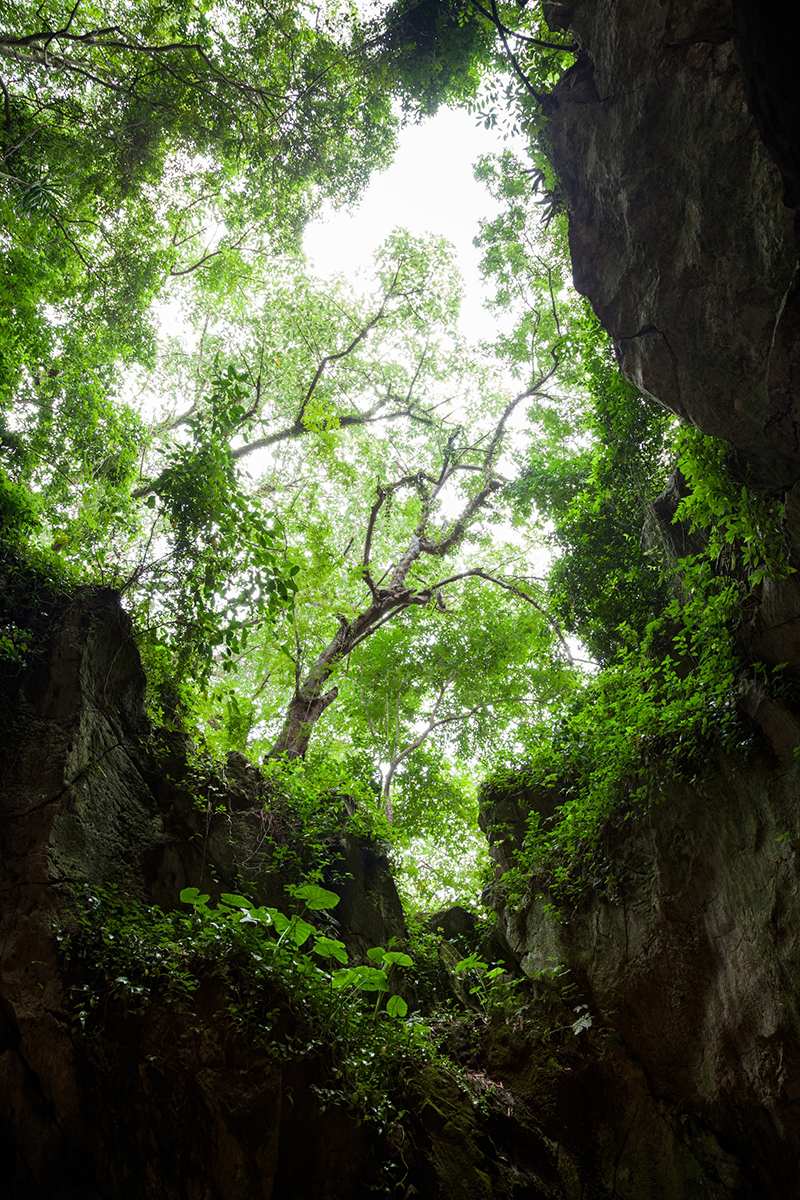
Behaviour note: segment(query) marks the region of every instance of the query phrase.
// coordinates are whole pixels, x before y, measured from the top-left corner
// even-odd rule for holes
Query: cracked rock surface
[[[800,769],[790,753],[783,762],[771,752],[752,750],[749,755],[720,755],[693,781],[672,783],[642,821],[607,832],[605,851],[616,878],[613,895],[588,895],[575,911],[555,915],[532,886],[530,901],[514,912],[501,906],[499,914],[511,950],[529,976],[566,964],[578,984],[593,1021],[607,1032],[606,1064],[615,1063],[617,1094],[638,1110],[634,1133],[624,1145],[616,1129],[620,1163],[613,1194],[633,1200],[680,1200],[694,1196],[780,1200],[795,1193],[800,1149],[800,820],[797,802]],[[547,817],[560,796],[542,788],[489,806],[483,813],[495,861],[503,868],[532,807]],[[789,715],[774,703],[773,722]],[[650,1174],[654,1155],[661,1169]],[[800,743],[795,719],[793,745]]]

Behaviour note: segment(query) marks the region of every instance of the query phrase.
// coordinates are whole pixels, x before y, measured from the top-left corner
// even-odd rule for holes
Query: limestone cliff
[[[555,89],[547,137],[567,210],[575,284],[589,299],[614,340],[622,370],[638,386],[684,418],[733,444],[759,480],[772,486],[794,482],[800,470],[797,257],[792,204],[796,204],[796,129],[790,122],[797,103],[788,84],[780,91],[778,68],[785,60],[779,24],[766,18],[760,4],[717,0],[586,0],[544,5],[553,25],[569,28],[581,47],[576,63]],[[760,132],[770,122],[766,145]]]
[[[611,335],[622,370],[644,393],[735,448],[738,469],[754,486],[786,495],[786,529],[796,568],[800,563],[795,526],[800,455],[800,396],[796,230],[797,168],[796,86],[779,68],[787,61],[785,34],[758,4],[727,0],[580,0],[545,5],[552,26],[570,31],[579,46],[577,60],[554,91],[547,135],[568,220],[575,281]],[[630,1105],[630,1120],[594,1116],[596,1152],[608,1137],[615,1148],[596,1169],[612,1196],[677,1200],[683,1197],[782,1197],[795,1194],[800,1166],[800,936],[798,715],[794,706],[767,698],[743,681],[742,700],[760,728],[754,747],[712,756],[691,781],[667,785],[643,822],[607,831],[603,851],[613,871],[613,886],[556,916],[547,902],[545,882],[532,877],[522,906],[498,905],[509,947],[530,975],[558,962],[572,969],[606,1042],[597,1046],[598,1070],[618,1079],[618,1102]],[[796,577],[763,586],[741,635],[747,654],[796,668],[799,604]],[[553,790],[522,787],[487,796],[483,818],[499,873],[510,866],[532,810],[547,823],[564,796]]]
[[[200,960],[199,985],[190,995],[173,988],[159,964],[171,955],[180,974],[193,951],[167,937],[149,958],[144,943],[161,910],[175,909],[181,887],[204,886],[212,896],[234,889],[282,909],[289,900],[283,886],[303,875],[303,835],[259,772],[236,754],[222,768],[205,762],[180,731],[153,728],[143,709],[144,677],[127,615],[113,591],[89,589],[56,595],[34,585],[17,612],[39,642],[28,663],[0,672],[4,733],[0,765],[0,1179],[9,1200],[345,1200],[369,1196],[423,1196],[445,1200],[554,1200],[577,1196],[571,1159],[543,1129],[534,1103],[517,1102],[478,1069],[460,1079],[419,1055],[384,1084],[403,1098],[392,1122],[365,1119],[364,1103],[343,1088],[336,1024],[320,1025],[308,1004],[277,973],[253,983],[244,964],[217,948]],[[328,845],[326,883],[339,893],[336,931],[357,961],[365,949],[405,935],[403,914],[383,850],[365,838],[344,835]],[[146,925],[102,923],[103,888],[112,888],[123,912],[142,912]],[[119,938],[131,972],[109,977],[101,961]],[[75,945],[75,897],[83,914],[82,960],[64,953],[65,944]]]
[[[796,764],[782,766],[768,753],[754,751],[748,756],[719,756],[694,782],[671,785],[643,820],[607,833],[604,852],[615,873],[612,892],[588,897],[575,909],[554,915],[534,879],[528,900],[517,909],[500,908],[510,949],[531,976],[557,965],[568,965],[583,992],[598,1035],[603,1031],[610,1042],[597,1053],[602,1070],[631,1075],[637,1086],[616,1090],[616,1103],[632,1106],[630,1126],[620,1117],[610,1137],[617,1147],[615,1196],[675,1200],[688,1196],[781,1197],[793,1194],[800,1150],[800,886],[800,812],[797,801],[800,770]],[[522,836],[528,811],[559,802],[557,796],[523,790],[515,798],[489,797],[483,816],[497,863],[504,869]]]
[[[86,590],[72,597],[39,598],[39,632],[46,644],[21,676],[6,679],[5,736],[0,761],[3,786],[0,802],[0,1140],[4,1195],[16,1197],[272,1196],[294,1186],[294,1172],[319,1196],[349,1194],[355,1178],[374,1169],[375,1147],[353,1126],[346,1135],[336,1113],[324,1117],[309,1085],[326,1081],[325,1056],[283,1066],[238,1037],[218,987],[211,980],[192,1021],[165,1002],[140,1017],[114,1005],[99,1059],[82,1041],[56,937],[72,887],[113,885],[127,895],[174,908],[181,886],[247,887],[250,894],[283,905],[282,881],[259,848],[265,842],[263,782],[253,768],[234,755],[221,775],[192,772],[186,738],[152,730],[142,709],[144,678],[128,620],[114,592]],[[375,848],[350,841],[340,848],[344,937],[353,946],[373,945],[403,930],[402,911],[385,860]],[[320,1134],[302,1154],[297,1151],[311,1122]]]

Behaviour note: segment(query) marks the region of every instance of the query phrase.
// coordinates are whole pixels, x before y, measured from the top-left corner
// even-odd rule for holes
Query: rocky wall
[[[613,338],[622,370],[636,386],[685,419],[732,444],[752,478],[773,489],[793,483],[800,474],[800,378],[795,209],[796,131],[789,128],[797,100],[787,79],[781,89],[779,70],[788,57],[777,19],[766,14],[762,5],[716,0],[581,0],[544,5],[553,26],[568,29],[581,48],[576,62],[555,89],[546,133],[568,219],[574,279]],[[785,106],[787,127],[773,116]]]

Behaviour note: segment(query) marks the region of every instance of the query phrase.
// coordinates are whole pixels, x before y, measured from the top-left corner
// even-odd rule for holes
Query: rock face
[[[284,1067],[237,1037],[213,986],[198,999],[198,1026],[190,1027],[167,1008],[145,1018],[112,1020],[105,1065],[87,1056],[74,1025],[53,931],[70,884],[114,885],[132,896],[174,908],[180,887],[203,884],[211,890],[249,885],[254,899],[284,906],[283,878],[253,851],[264,842],[264,779],[240,757],[233,757],[221,777],[200,778],[189,769],[187,743],[180,734],[157,741],[143,711],[144,677],[127,618],[114,592],[85,590],[50,612],[50,644],[6,698],[17,714],[5,736],[0,757],[0,1150],[4,1195],[25,1200],[34,1197],[193,1197],[355,1196],[360,1175],[373,1167],[376,1148],[356,1124],[322,1113],[310,1085],[326,1081],[326,1061]],[[404,932],[403,915],[385,857],[377,846],[349,839],[341,845],[343,937],[356,950]],[[319,1134],[305,1145],[310,1126]]]
[[[575,64],[557,85],[548,110],[547,138],[568,218],[574,277],[614,341],[621,368],[634,384],[686,420],[733,445],[740,470],[758,487],[785,495],[785,531],[795,565],[799,564],[797,481],[800,477],[800,307],[797,288],[798,88],[785,33],[754,0],[565,0],[544,4],[551,27],[567,30],[580,47]],[[580,1157],[588,1194],[652,1200],[781,1198],[795,1194],[800,1171],[800,813],[798,807],[800,724],[796,710],[751,686],[741,700],[761,730],[760,748],[708,762],[695,780],[665,786],[656,807],[640,821],[608,833],[604,850],[616,883],[609,894],[589,896],[575,912],[554,916],[534,878],[521,909],[498,908],[509,951],[533,979],[557,965],[568,968],[588,1009],[594,1068],[576,1066],[592,1132]],[[794,577],[765,584],[741,632],[751,656],[800,667],[800,591]],[[532,809],[547,823],[565,793],[522,785],[490,797],[483,815],[499,872],[511,866]],[[652,514],[667,549],[684,553],[689,532],[670,525],[682,481],[675,480]],[[580,1102],[573,1092],[567,1104],[574,1120]]]
[[[344,1095],[334,1029],[322,1026],[281,980],[250,994],[235,964],[220,966],[213,952],[189,997],[162,993],[145,970],[147,1001],[135,1002],[128,977],[94,986],[58,948],[71,888],[112,886],[125,899],[174,908],[181,887],[244,891],[256,902],[285,907],[284,883],[296,880],[303,849],[296,829],[262,775],[238,754],[221,769],[198,760],[183,733],[152,729],[143,710],[144,679],[129,620],[111,591],[85,589],[52,602],[37,627],[44,649],[21,675],[1,680],[5,734],[0,752],[0,1176],[8,1200],[360,1200],[369,1196],[424,1196],[430,1200],[579,1200],[576,1165],[536,1118],[537,1097],[518,1105],[499,1084],[489,1083],[480,1108],[458,1077],[420,1059],[409,1059],[407,1078],[388,1081],[406,1097],[402,1120],[382,1129]],[[405,932],[402,910],[384,852],[365,838],[345,837],[335,843],[327,884],[339,892],[338,933],[354,957]],[[96,953],[120,932],[100,923]],[[235,1018],[252,1002],[260,1022]],[[145,963],[145,954],[134,948],[130,962]]]
[[[770,756],[754,752],[749,759],[720,757],[692,785],[676,783],[641,822],[609,836],[605,851],[614,868],[617,894],[588,900],[576,911],[559,918],[533,897],[518,911],[501,910],[504,931],[513,954],[532,977],[559,964],[571,970],[597,1030],[606,1030],[614,1050],[599,1057],[602,1070],[624,1075],[622,1061],[638,1085],[631,1089],[639,1110],[636,1133],[620,1149],[615,1195],[673,1200],[688,1196],[785,1197],[796,1189],[800,1149],[800,819],[797,800],[800,771],[794,761],[783,767]],[[485,815],[496,861],[504,867],[526,812],[542,798],[532,791],[494,804]],[[658,1131],[660,1172],[652,1177],[641,1144]]]
[[[551,153],[568,213],[574,278],[614,340],[622,370],[638,387],[687,420],[732,443],[757,479],[771,487],[789,484],[800,476],[800,365],[798,355],[797,255],[793,213],[784,200],[796,204],[796,125],[790,136],[779,123],[779,106],[764,79],[764,62],[774,51],[775,37],[752,38],[752,28],[769,24],[760,5],[717,0],[579,0],[545,6],[552,24],[569,29],[581,47],[577,62],[555,89],[548,130]],[[769,124],[769,148],[759,133]],[[759,73],[753,87],[748,69]]]

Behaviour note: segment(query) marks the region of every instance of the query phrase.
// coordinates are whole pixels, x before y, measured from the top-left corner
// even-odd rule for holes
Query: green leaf
[[[378,968],[363,966],[358,966],[335,971],[332,976],[332,983],[335,989],[350,986],[360,991],[369,992],[381,992],[389,990],[388,980],[385,972]]]
[[[293,917],[289,923],[288,927],[289,931],[288,935],[297,947],[301,947],[316,930],[312,925],[298,917]]]
[[[387,952],[383,947],[374,947],[367,950],[366,955],[369,961],[380,966],[383,964],[384,958]]]
[[[480,961],[474,953],[457,962],[454,969],[457,974],[461,974],[469,970],[477,970],[481,971],[486,970],[488,964],[481,960]]]
[[[298,886],[288,886],[287,891],[296,899],[302,900],[308,909],[315,911],[320,911],[335,908],[340,899],[339,895],[316,884],[305,884]]]
[[[206,906],[210,898],[209,894],[201,894],[198,888],[194,887],[189,887],[181,890],[179,897],[181,902],[187,904],[200,908]]]
[[[228,893],[222,893],[220,896],[220,901],[227,906],[232,908],[249,910],[253,908],[253,903],[246,898],[238,894]]]
[[[361,966],[354,969],[355,973],[355,986],[360,990],[370,992],[379,992],[388,991],[389,987],[387,975],[382,969],[371,967]]]
[[[274,921],[268,909],[264,907],[258,907],[251,910],[248,915],[255,919],[260,923],[268,927],[274,926]]]
[[[393,965],[407,967],[413,966],[413,959],[407,953],[396,951],[389,951],[384,954],[383,963],[384,967]]]
[[[266,911],[271,920],[276,931],[279,935],[283,934],[290,924],[289,918],[279,910],[272,907],[267,907]]]
[[[408,1009],[408,1005],[404,998],[394,993],[388,1000],[386,1006],[386,1010],[389,1016],[402,1019],[407,1015]]]
[[[312,952],[324,958],[332,958],[344,964],[348,963],[348,955],[345,945],[341,941],[324,936],[318,936],[312,948]]]

